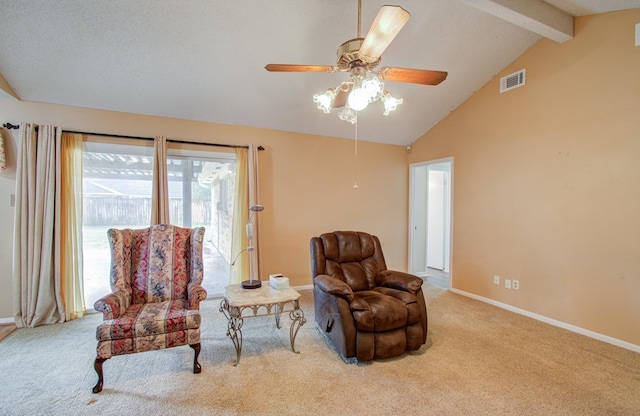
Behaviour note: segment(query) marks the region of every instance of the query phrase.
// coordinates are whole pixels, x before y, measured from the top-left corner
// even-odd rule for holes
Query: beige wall
[[[324,232],[341,229],[364,230],[378,235],[382,242],[388,267],[406,271],[407,241],[407,155],[404,147],[363,142],[358,143],[357,169],[359,189],[354,191],[354,141],[350,140],[266,130],[62,106],[0,99],[1,123],[33,122],[43,124],[55,124],[69,130],[151,137],[160,134],[170,138],[216,143],[243,144],[255,143],[264,146],[266,150],[259,153],[260,173],[260,201],[266,208],[260,215],[263,278],[271,273],[279,272],[289,276],[292,285],[310,285],[309,238]],[[10,206],[10,196],[15,186],[14,173],[0,174],[0,227],[6,231],[0,247],[0,318],[12,317],[11,240],[13,224],[13,210]]]
[[[640,47],[634,47],[634,25],[640,21],[640,9],[576,18],[575,38],[563,44],[542,40],[505,69],[443,121],[414,144],[409,163],[454,156],[454,208],[452,277],[455,288],[640,346],[640,91]],[[526,85],[503,94],[499,94],[499,78],[526,67]],[[493,274],[520,281],[520,291],[505,289],[492,283]]]

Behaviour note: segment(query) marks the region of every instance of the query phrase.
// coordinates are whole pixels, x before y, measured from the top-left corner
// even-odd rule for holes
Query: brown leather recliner
[[[427,316],[425,300],[421,288],[423,281],[417,276],[397,271],[387,270],[379,239],[369,233],[350,231],[336,231],[311,238],[310,246],[314,293],[315,319],[320,328],[331,341],[344,360],[368,361],[401,355],[407,351],[417,350],[426,342],[427,330]]]

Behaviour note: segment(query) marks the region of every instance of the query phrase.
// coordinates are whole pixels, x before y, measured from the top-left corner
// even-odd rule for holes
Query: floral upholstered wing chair
[[[93,388],[94,393],[101,392],[103,384],[103,362],[113,356],[187,345],[195,350],[193,373],[200,373],[201,369],[198,359],[200,348],[200,302],[208,295],[201,285],[203,278],[202,247],[205,229],[202,227],[191,229],[162,224],[143,229],[111,229],[107,232],[111,250],[111,262],[110,281],[112,292],[95,302],[94,309],[103,313],[103,322],[97,326],[96,336],[98,343],[94,368],[98,375],[98,382]]]

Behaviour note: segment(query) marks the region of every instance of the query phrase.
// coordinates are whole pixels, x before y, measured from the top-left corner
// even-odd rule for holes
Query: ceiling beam
[[[492,15],[557,42],[562,43],[573,38],[573,16],[541,0],[461,0],[468,4]]]
[[[10,98],[18,100],[20,100],[20,99],[16,93],[15,93],[10,85],[6,80],[2,74],[0,72],[0,98]]]

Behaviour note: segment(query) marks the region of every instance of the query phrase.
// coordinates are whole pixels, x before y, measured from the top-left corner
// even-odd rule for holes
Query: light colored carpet
[[[204,370],[198,376],[191,373],[193,351],[188,347],[116,357],[106,361],[104,391],[98,395],[90,392],[97,379],[92,366],[96,343],[93,333],[102,315],[93,315],[63,324],[19,330],[0,344],[0,414],[5,415],[269,415],[284,414],[339,415],[391,414],[424,415],[640,415],[640,355],[425,284],[430,327],[427,345],[417,352],[397,358],[362,364],[345,364],[323,339],[314,324],[312,292],[304,290],[301,304],[308,322],[300,330],[295,344],[302,353],[294,355],[289,348],[288,318],[283,317],[283,329],[276,330],[273,317],[245,319],[243,354],[239,365],[234,368],[235,350],[226,335],[226,320],[218,310],[220,300],[207,300],[202,305],[203,319],[201,364]]]

